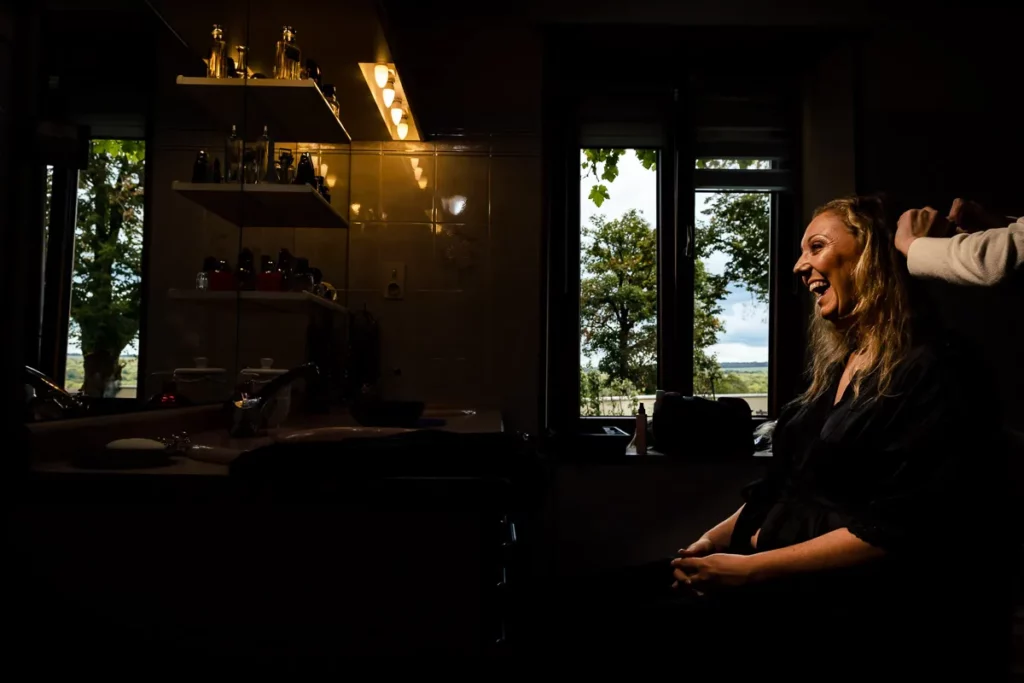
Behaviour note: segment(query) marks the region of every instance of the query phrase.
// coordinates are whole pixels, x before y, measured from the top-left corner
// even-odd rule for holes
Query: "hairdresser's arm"
[[[970,234],[959,234],[949,238],[919,237],[912,240],[907,249],[908,267],[911,274],[918,277],[943,280],[954,284],[984,286],[996,285],[1024,268],[1024,218],[1006,227],[987,230]]]
[[[793,575],[811,573],[854,566],[882,557],[885,551],[862,540],[844,527],[801,543],[748,556],[725,554],[715,554],[704,557],[685,557],[672,560],[676,580],[698,588],[705,584],[741,585],[752,582],[771,580]]]

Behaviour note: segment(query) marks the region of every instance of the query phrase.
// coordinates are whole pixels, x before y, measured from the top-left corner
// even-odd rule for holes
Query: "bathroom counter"
[[[360,426],[347,411],[340,410],[326,415],[297,416],[289,420],[286,426],[268,432],[266,436],[247,438],[230,438],[226,428],[210,429],[189,434],[192,444],[191,455],[173,456],[171,464],[157,467],[135,468],[84,468],[75,466],[70,459],[36,460],[33,464],[33,472],[42,475],[92,475],[101,476],[120,475],[227,476],[229,463],[241,453],[289,438],[299,439],[321,429]],[[436,419],[443,415],[444,425],[424,428],[465,434],[502,432],[503,428],[500,412],[495,410],[476,411],[465,415],[452,415],[452,411],[427,408],[424,419]]]

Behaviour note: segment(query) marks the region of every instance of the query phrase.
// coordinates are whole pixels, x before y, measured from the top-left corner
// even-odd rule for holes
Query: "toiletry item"
[[[647,455],[647,416],[645,410],[644,404],[640,402],[638,411],[636,415],[636,429],[633,441],[635,446],[637,455]]]
[[[248,72],[248,59],[247,61],[248,53],[247,47],[243,45],[239,45],[234,47],[238,56],[237,60],[235,61],[236,77],[241,78],[247,78]]]
[[[294,266],[294,260],[288,249],[282,248],[279,252],[277,264],[277,270],[281,278],[280,286],[282,291],[290,291],[291,278]]]
[[[315,187],[315,172],[311,157],[308,152],[303,152],[298,163],[295,174],[295,178],[292,184],[307,184]]]
[[[314,60],[307,58],[305,62],[305,66],[306,78],[315,82],[318,88],[323,92],[322,72],[321,68]]]
[[[237,269],[237,273],[238,289],[247,291],[256,289],[256,277],[253,254],[250,248],[244,248],[240,251]]]
[[[323,87],[323,95],[335,116],[340,118],[340,107],[335,86],[331,84],[325,84]]]
[[[278,79],[299,79],[300,71],[301,51],[296,43],[296,34],[290,26],[283,26],[282,31],[282,38],[276,43],[276,54],[274,66],[274,77]]]
[[[243,182],[247,184],[254,184],[258,182],[259,178],[259,166],[257,160],[256,151],[252,146],[244,149],[243,153],[242,172]]]
[[[264,130],[264,136],[266,137],[264,155],[265,172],[261,182],[268,183],[279,183],[278,163],[275,158],[274,140],[270,139],[267,133],[267,128],[265,125]]]
[[[209,290],[214,291],[232,291],[236,289],[236,279],[228,264],[225,260],[218,261],[215,269],[207,273],[209,286]]]
[[[239,182],[242,178],[242,170],[241,166],[243,158],[244,148],[243,140],[238,135],[237,130],[237,126],[233,124],[231,128],[231,134],[226,138],[225,149],[225,182]]]
[[[210,56],[208,61],[207,78],[225,78],[227,74],[225,58],[226,58],[226,44],[223,36],[223,32],[220,25],[214,24],[212,32],[212,39]]]
[[[295,267],[289,284],[290,290],[295,292],[312,291],[314,284],[314,278],[309,266],[309,262],[307,258],[297,257],[295,260]]]
[[[269,142],[268,126],[264,125],[262,134],[253,147],[253,152],[255,167],[255,177],[253,183],[265,182],[268,170],[268,154]]]
[[[216,183],[222,183],[223,181],[222,173],[221,168],[221,163],[219,158],[215,158],[213,162],[211,177],[211,182]]]
[[[295,168],[292,166],[294,159],[291,149],[287,148],[282,148],[279,156],[280,166],[279,181],[283,184],[291,184],[294,179]]]
[[[281,281],[282,277],[273,260],[268,254],[261,256],[260,272],[257,276],[256,281],[256,288],[260,291],[281,291],[282,287]]]
[[[208,273],[205,271],[201,271],[197,273],[196,280],[196,289],[202,291],[207,291],[209,288],[209,282]]]
[[[209,160],[205,150],[200,150],[197,155],[193,166],[192,183],[205,183],[210,181],[210,173]]]

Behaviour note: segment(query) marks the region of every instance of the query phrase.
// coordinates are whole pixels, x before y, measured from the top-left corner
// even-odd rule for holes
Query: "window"
[[[66,390],[100,397],[135,398],[137,385],[144,205],[145,142],[137,140],[102,139],[91,142],[86,168],[79,173],[74,239],[74,248],[64,384]]]
[[[658,312],[657,289],[657,222],[658,192],[655,150],[631,149],[583,149],[580,154],[580,416],[626,416],[634,414],[640,401],[652,401],[657,385]]]

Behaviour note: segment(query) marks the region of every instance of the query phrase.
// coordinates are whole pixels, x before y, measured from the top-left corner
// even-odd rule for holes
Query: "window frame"
[[[787,286],[786,274],[797,245],[799,150],[796,142],[732,141],[701,141],[693,112],[677,87],[665,95],[659,117],[665,125],[664,144],[658,146],[658,385],[692,394],[694,263],[694,204],[696,191],[771,191],[769,326],[769,417],[753,417],[754,424],[776,417],[781,406],[797,394],[802,359],[798,340],[803,333],[795,284]],[[547,216],[545,368],[541,423],[549,433],[596,433],[606,426],[617,426],[631,434],[634,418],[606,416],[586,417],[579,415],[580,325],[580,150],[611,144],[586,144],[579,116],[564,114],[578,111],[578,97],[553,88],[544,94],[551,98],[545,117],[544,155],[546,184],[545,199]],[[698,158],[753,158],[773,160],[771,170],[697,170]],[[613,146],[632,149],[653,147],[621,138]]]

